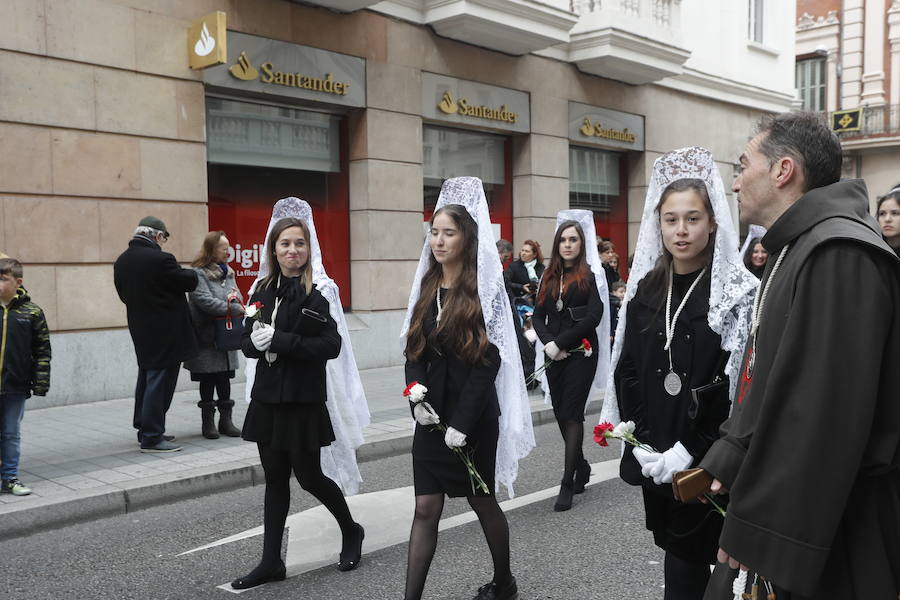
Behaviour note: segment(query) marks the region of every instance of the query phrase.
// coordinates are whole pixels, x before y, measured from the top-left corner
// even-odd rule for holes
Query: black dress
[[[422,356],[416,361],[407,359],[405,369],[407,384],[416,381],[428,388],[426,400],[440,416],[442,425],[454,428],[467,435],[466,445],[462,449],[472,454],[476,469],[493,494],[494,489],[496,454],[498,436],[499,404],[494,383],[500,366],[499,350],[493,344],[489,344],[484,363],[472,366],[466,363],[432,335],[436,327],[436,304],[425,318],[424,329],[428,342]],[[467,471],[460,459],[444,442],[444,433],[433,426],[423,426],[416,423],[412,451],[415,495],[443,493],[451,497],[473,496],[472,485]],[[488,495],[477,489],[473,495],[481,496]],[[448,290],[440,289],[443,300]]]
[[[594,275],[590,274],[587,279],[587,290],[574,285],[569,285],[563,294],[563,311],[557,311],[556,302],[549,290],[543,301],[536,305],[532,320],[533,326],[542,343],[546,345],[554,340],[560,349],[570,352],[569,357],[561,361],[553,361],[546,371],[554,413],[558,422],[567,421],[583,422],[585,407],[595,375],[598,362],[598,354],[595,350],[589,358],[581,352],[571,352],[582,344],[582,339],[587,339],[594,350],[599,347],[596,329],[602,319],[604,306],[598,292]],[[571,269],[566,269],[566,274],[572,273]],[[608,339],[602,342],[608,345]]]
[[[665,350],[665,290],[649,293],[642,284],[627,308],[627,322],[622,353],[615,372],[615,380],[621,419],[635,422],[637,439],[660,452],[667,450],[680,441],[692,456],[694,467],[718,437],[718,426],[727,418],[729,410],[728,386],[724,371],[728,353],[722,350],[720,336],[710,329],[707,320],[710,284],[708,271],[692,293],[676,323],[672,349],[673,367],[682,378],[682,390],[677,396],[671,396],[663,389],[663,380],[669,369],[668,354]],[[671,484],[657,485],[643,475],[630,446],[626,445],[620,468],[621,477],[630,484],[642,486],[646,517],[646,527],[653,532],[655,544],[685,561],[714,563],[723,519],[711,506],[698,503],[683,504],[674,500]],[[672,315],[699,272],[674,276]],[[692,390],[711,383],[717,376],[722,383],[711,394],[703,397],[704,404],[691,419]]]
[[[250,297],[250,303],[258,301],[264,303],[261,311],[263,322],[270,323],[276,299],[281,297],[270,351],[278,355],[270,366],[264,354],[254,347],[250,338],[252,320],[247,318],[242,339],[242,349],[246,357],[258,359],[251,399],[242,432],[243,439],[270,446],[278,451],[310,453],[330,444],[335,437],[326,405],[325,363],[340,353],[341,339],[335,322],[329,312],[329,303],[314,286],[309,295],[297,278],[283,278],[277,290],[274,283]]]

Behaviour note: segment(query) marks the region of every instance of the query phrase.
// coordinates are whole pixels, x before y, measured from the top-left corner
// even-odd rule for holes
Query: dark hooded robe
[[[761,241],[771,256],[763,277],[761,291],[765,289],[781,250],[791,244],[769,287],[756,340],[755,362],[749,379],[747,369],[752,343],[748,343],[731,417],[722,426],[723,437],[714,444],[700,464],[730,489],[730,501],[719,545],[732,557],[775,584],[778,600],[817,599],[897,600],[900,589],[900,396],[897,385],[900,359],[900,260],[881,238],[876,223],[868,214],[867,192],[862,180],[849,180],[808,191],[775,222]],[[718,577],[713,577],[706,598],[731,598],[712,591]]]

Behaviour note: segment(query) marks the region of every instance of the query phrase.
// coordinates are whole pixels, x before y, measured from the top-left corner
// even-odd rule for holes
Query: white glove
[[[448,427],[445,436],[445,444],[451,449],[464,446],[466,443],[466,435],[452,427]]]
[[[551,340],[551,342],[544,346],[544,352],[551,360],[558,361],[562,360],[568,357],[569,353],[559,348],[555,342]]]
[[[524,337],[531,343],[533,344],[537,341],[538,337],[534,329],[526,329],[523,333]]]
[[[270,348],[275,329],[270,326],[264,326],[258,329],[254,328],[250,335],[251,341],[256,349],[262,352],[266,351]]]
[[[651,477],[650,470],[663,456],[661,453],[651,452],[639,447],[634,447],[632,450],[633,455],[641,467],[642,476],[649,478]]]
[[[655,484],[671,483],[673,474],[678,471],[686,469],[691,463],[693,458],[681,442],[677,442],[674,446],[662,454],[662,459],[657,461],[650,470],[650,474]]]
[[[423,401],[414,405],[413,412],[416,421],[423,426],[436,425],[440,423],[440,418],[429,403]]]

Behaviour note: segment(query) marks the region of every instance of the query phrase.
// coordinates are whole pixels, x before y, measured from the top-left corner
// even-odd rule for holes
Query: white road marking
[[[408,486],[348,497],[347,501],[353,515],[365,528],[364,554],[407,542],[414,512],[415,499],[413,486]],[[322,505],[288,516],[286,526],[289,530],[286,560],[287,576],[291,577],[329,565],[335,565],[340,551],[340,530],[335,520]],[[500,506],[506,512],[554,497],[558,494],[558,485],[501,502]],[[619,458],[593,464],[589,486],[618,477]],[[261,525],[180,554],[185,555],[260,535],[264,530]],[[440,520],[439,529],[442,531],[477,521],[477,517],[473,510]],[[234,590],[228,582],[216,587],[232,593],[239,594],[250,590]],[[247,564],[248,571],[255,565]]]

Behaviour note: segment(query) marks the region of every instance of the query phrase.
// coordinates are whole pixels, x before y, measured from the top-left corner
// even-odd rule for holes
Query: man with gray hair
[[[185,295],[196,288],[198,281],[195,270],[180,267],[173,254],[161,251],[170,235],[164,223],[156,217],[149,216],[141,219],[127,250],[120,255],[114,264],[114,281],[120,299],[126,305],[128,326],[134,345],[138,366],[133,426],[137,429],[141,452],[172,452],[180,450],[180,446],[173,444],[171,436],[165,436],[165,417],[172,400],[182,362],[196,355],[198,348]]]

